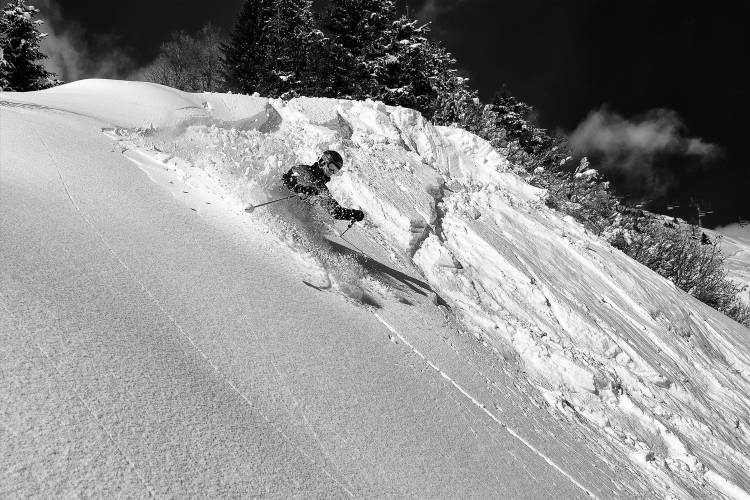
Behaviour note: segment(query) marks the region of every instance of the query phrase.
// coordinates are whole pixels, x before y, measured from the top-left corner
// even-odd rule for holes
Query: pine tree
[[[433,122],[442,125],[452,125],[456,126],[467,117],[468,108],[472,108],[478,93],[469,89],[466,84],[467,79],[459,76],[455,59],[437,43],[432,42],[428,45],[433,61],[429,77],[439,96],[434,103],[432,112]]]
[[[275,0],[272,13],[265,23],[263,40],[265,51],[265,70],[259,83],[258,90],[261,94],[273,97],[290,97],[297,94],[316,94],[318,65],[323,39],[323,33],[316,27],[312,12],[312,0]]]
[[[358,99],[373,97],[377,84],[375,78],[375,69],[378,59],[384,55],[390,42],[394,21],[398,18],[394,0],[333,0],[323,22],[323,28],[328,38],[326,51],[329,55],[323,70],[325,89],[328,96]]]
[[[477,115],[487,118],[478,101],[476,92],[471,90],[466,79],[459,75],[455,59],[439,44],[428,39],[429,27],[405,16],[398,17],[394,0],[334,0],[322,24],[328,37],[327,42],[328,63],[324,70],[324,95],[356,99],[373,98],[389,104],[408,107],[418,110],[429,119],[435,118],[440,123],[457,123]]]
[[[389,37],[382,53],[371,65],[377,84],[373,97],[391,105],[408,107],[427,114],[431,104],[437,95],[429,78],[431,61],[426,47],[428,42],[426,35],[428,31],[425,25],[420,26],[418,21],[402,16],[393,23],[388,33]]]
[[[40,51],[40,44],[46,34],[40,32],[39,27],[44,21],[31,19],[40,12],[35,7],[26,5],[25,0],[13,0],[0,11],[0,73],[0,84],[3,90],[14,91],[31,91],[44,89],[60,83],[51,72],[47,71],[43,65],[35,62],[48,57]]]
[[[329,38],[330,63],[325,71],[327,95],[356,99],[373,98],[386,103],[416,109],[429,119],[442,112],[437,118],[440,123],[455,122],[475,111],[479,112],[476,93],[469,88],[466,78],[459,76],[455,60],[440,44],[428,39],[429,27],[406,16],[399,17],[393,0],[334,0],[325,18],[324,28]]]
[[[479,102],[478,93],[468,85],[468,79],[460,75],[455,58],[440,44],[436,41],[428,40],[424,47],[425,73],[435,97],[430,103],[429,108],[423,112],[437,124],[459,126],[478,134],[484,127],[481,122],[483,120],[484,106]]]
[[[501,91],[496,94],[492,104],[493,110],[498,116],[497,125],[506,131],[506,135],[509,141],[517,141],[525,152],[532,155],[536,152],[532,146],[534,132],[533,127],[529,122],[533,109],[532,107],[524,102],[519,100],[509,93],[508,89],[504,87]]]
[[[265,32],[269,20],[274,12],[274,0],[246,0],[242,7],[239,17],[228,42],[222,46],[224,70],[224,77],[227,87],[234,91],[245,93],[251,93],[256,91],[265,71],[265,66],[267,59],[267,39]]]
[[[247,93],[255,92],[271,97],[289,96],[300,93],[316,94],[318,73],[323,35],[321,31],[316,28],[312,12],[312,0],[247,0],[243,6],[240,16],[228,43],[221,48],[224,54],[225,78],[229,89]]]

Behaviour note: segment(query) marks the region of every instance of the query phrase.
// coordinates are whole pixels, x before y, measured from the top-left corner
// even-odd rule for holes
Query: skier
[[[364,219],[364,213],[360,210],[341,207],[337,201],[333,199],[326,184],[330,181],[332,176],[339,172],[343,166],[343,160],[339,152],[328,150],[321,155],[319,160],[311,165],[298,165],[293,167],[282,176],[282,182],[287,188],[295,193],[303,200],[312,199],[319,202],[335,219],[351,221],[351,225]]]

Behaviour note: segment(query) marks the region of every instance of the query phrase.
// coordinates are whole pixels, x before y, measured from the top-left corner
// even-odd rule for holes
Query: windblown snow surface
[[[252,218],[265,228],[268,239],[295,250],[301,278],[311,285],[333,291],[374,310],[380,298],[400,299],[399,286],[367,271],[359,261],[360,255],[380,252],[423,278],[435,289],[434,306],[452,317],[461,330],[525,369],[517,375],[529,378],[552,410],[611,453],[627,456],[633,469],[649,478],[658,496],[750,498],[750,331],[697,301],[569,219],[545,206],[545,192],[526,183],[505,157],[480,138],[456,128],[434,126],[415,111],[374,102],[300,98],[286,102],[255,96],[224,94],[186,94],[152,84],[84,81],[36,94],[38,103],[64,97],[91,115],[129,103],[143,108],[142,119],[135,121],[124,114],[118,127],[102,130],[120,151],[178,198],[184,195],[180,186],[189,186],[192,193],[185,201],[200,214],[207,205],[217,205],[228,214]],[[326,148],[341,152],[346,168],[329,185],[341,205],[363,209],[367,220],[340,237],[341,230],[312,206],[296,199],[269,205],[245,215],[243,208],[285,196],[278,179],[292,164],[310,163]],[[357,252],[340,252],[343,246]]]

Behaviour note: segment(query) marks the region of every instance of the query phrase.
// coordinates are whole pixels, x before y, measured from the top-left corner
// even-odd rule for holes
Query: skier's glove
[[[364,218],[364,213],[360,210],[353,210],[353,213],[351,219],[352,223],[362,221]]]

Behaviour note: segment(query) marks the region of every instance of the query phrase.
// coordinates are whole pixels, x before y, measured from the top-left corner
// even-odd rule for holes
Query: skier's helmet
[[[322,166],[332,164],[337,172],[339,170],[343,167],[343,159],[339,153],[332,150],[328,150],[323,152],[317,163]]]

